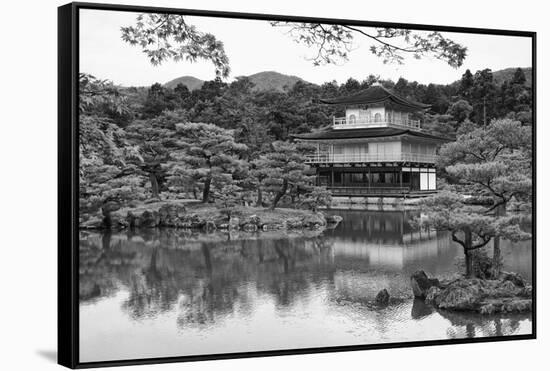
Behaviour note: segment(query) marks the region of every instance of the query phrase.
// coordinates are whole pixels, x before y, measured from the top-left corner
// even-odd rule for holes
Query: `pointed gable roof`
[[[387,89],[380,85],[373,85],[373,86],[348,96],[332,98],[320,99],[320,103],[331,104],[344,104],[348,105],[357,104],[372,104],[377,103],[390,102],[396,105],[404,107],[411,110],[421,110],[430,108],[430,105],[417,102],[401,97],[389,89]]]

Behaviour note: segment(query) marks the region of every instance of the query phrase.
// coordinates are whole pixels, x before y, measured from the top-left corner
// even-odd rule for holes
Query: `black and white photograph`
[[[319,19],[241,16],[203,12],[104,9],[85,6],[78,8],[77,164],[78,191],[77,302],[78,363],[83,364],[178,357],[196,357],[263,352],[320,350],[362,346],[380,347],[440,341],[527,339],[534,337],[534,196],[535,73],[533,33],[462,30],[373,23]]]

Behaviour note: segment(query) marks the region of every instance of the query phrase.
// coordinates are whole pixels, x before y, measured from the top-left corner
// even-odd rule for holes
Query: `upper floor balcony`
[[[333,128],[336,129],[372,128],[381,127],[394,127],[420,131],[422,130],[420,120],[415,120],[403,117],[396,117],[390,114],[383,115],[377,114],[372,117],[361,117],[357,118],[353,115],[345,117],[333,117]]]
[[[434,154],[415,153],[407,152],[381,153],[345,153],[339,154],[324,152],[317,152],[317,153],[307,156],[306,163],[313,164],[339,164],[362,163],[398,162],[434,164],[438,155]]]

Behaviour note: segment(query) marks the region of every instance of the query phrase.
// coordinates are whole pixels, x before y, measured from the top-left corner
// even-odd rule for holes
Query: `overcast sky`
[[[403,65],[386,64],[367,49],[372,43],[367,39],[358,35],[355,39],[355,49],[349,54],[349,61],[341,65],[314,66],[307,58],[313,56],[315,51],[294,42],[281,28],[273,27],[266,21],[197,17],[187,17],[188,22],[196,26],[200,31],[212,33],[223,42],[230,61],[231,73],[229,82],[236,76],[249,75],[263,71],[274,71],[300,77],[307,81],[319,84],[334,80],[341,83],[352,77],[361,81],[371,74],[396,81],[400,77],[423,83],[449,83],[459,79],[466,69],[475,70],[487,68],[495,70],[511,67],[531,67],[531,38],[474,34],[443,33],[447,37],[468,47],[468,55],[462,67],[455,69],[442,61],[429,58],[418,60],[408,57]],[[153,66],[139,47],[130,45],[122,41],[120,27],[134,24],[137,13],[94,10],[80,10],[80,71],[92,74],[99,78],[111,80],[115,83],[127,86],[147,86],[157,82],[164,83],[177,77],[189,75],[208,81],[215,77],[214,68],[210,62],[199,60],[195,63],[168,61],[159,66]]]

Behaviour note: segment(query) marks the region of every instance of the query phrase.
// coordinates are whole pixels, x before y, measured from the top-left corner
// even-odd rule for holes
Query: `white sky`
[[[263,71],[274,71],[300,77],[307,81],[319,84],[334,80],[341,84],[351,77],[360,81],[372,74],[395,81],[400,77],[423,83],[449,83],[459,79],[466,69],[474,71],[485,68],[496,70],[511,67],[531,67],[531,39],[526,37],[501,36],[477,34],[443,33],[447,37],[468,47],[468,55],[462,67],[455,69],[438,59],[424,58],[417,60],[408,57],[403,65],[386,64],[367,49],[372,43],[362,36],[355,36],[355,49],[349,54],[349,61],[341,65],[314,66],[305,58],[313,56],[314,51],[296,43],[285,32],[283,28],[272,27],[267,21],[214,18],[207,17],[187,17],[189,23],[195,25],[200,31],[212,33],[223,42],[230,62],[231,72],[229,82],[236,76],[249,75]],[[215,77],[214,68],[210,61],[199,60],[195,63],[168,61],[159,66],[153,66],[138,46],[132,46],[122,41],[120,27],[134,24],[137,13],[94,10],[80,10],[80,71],[93,74],[98,78],[111,80],[115,83],[127,86],[147,86],[157,82],[164,83],[180,76],[189,75],[208,81]]]

